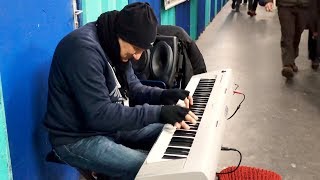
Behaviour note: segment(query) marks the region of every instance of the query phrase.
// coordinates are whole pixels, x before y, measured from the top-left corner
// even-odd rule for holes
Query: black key
[[[197,130],[198,128],[199,127],[194,127],[190,126],[190,130]]]
[[[206,102],[193,102],[193,106],[192,104],[191,107],[205,107],[208,101],[204,101]]]
[[[165,155],[161,158],[166,159],[182,159],[187,157],[174,156],[172,155]]]
[[[188,149],[180,148],[172,147],[168,147],[166,150],[165,154],[181,155],[188,155],[190,150]]]
[[[191,109],[192,112],[196,114],[201,115],[204,113],[204,109],[202,110],[193,109],[192,111]]]
[[[193,131],[189,131],[185,130],[185,131],[180,130],[176,130],[174,134],[174,136],[182,136],[191,137],[195,137],[196,133],[196,132]]]
[[[185,121],[186,124],[194,126],[199,126],[199,122],[197,122],[194,124],[188,121]]]
[[[193,95],[193,96],[198,97],[196,96],[203,97],[209,97],[211,93],[211,91],[209,92],[199,92],[195,91]]]
[[[190,139],[178,137],[173,137],[170,142],[169,145],[170,146],[180,146],[191,147],[193,142],[193,139]]]

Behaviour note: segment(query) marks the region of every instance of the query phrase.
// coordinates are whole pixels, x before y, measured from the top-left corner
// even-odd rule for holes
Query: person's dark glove
[[[177,103],[179,99],[183,100],[188,96],[190,92],[186,90],[180,89],[168,89],[163,91],[160,96],[160,100],[161,104],[166,105],[173,105]]]
[[[186,118],[184,117],[188,114],[189,110],[190,109],[185,108],[175,105],[164,105],[166,106],[162,106],[160,114],[160,122],[166,124],[166,123],[174,125],[176,122],[180,122]]]

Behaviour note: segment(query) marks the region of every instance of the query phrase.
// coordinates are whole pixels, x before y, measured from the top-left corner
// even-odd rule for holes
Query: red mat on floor
[[[227,174],[218,174],[219,180],[280,180],[282,179],[280,175],[276,173],[271,171],[253,167],[241,166],[235,171],[235,172]],[[229,167],[224,169],[219,173],[225,173],[230,172],[237,167],[233,166],[231,167]]]

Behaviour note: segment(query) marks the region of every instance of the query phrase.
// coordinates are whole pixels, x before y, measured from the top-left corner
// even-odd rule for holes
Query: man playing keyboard
[[[44,124],[49,132],[49,139],[54,151],[61,160],[74,167],[93,171],[113,179],[134,179],[137,173],[147,156],[143,150],[149,151],[162,129],[164,124],[168,123],[180,128],[189,129],[185,121],[196,123],[197,116],[189,110],[189,106],[193,104],[193,100],[188,91],[176,89],[165,90],[158,88],[143,86],[134,74],[129,59],[138,60],[144,50],[151,48],[156,36],[157,19],[153,11],[148,3],[134,3],[126,6],[120,11],[112,11],[101,14],[96,22],[89,23],[80,28],[75,30],[62,39],[56,48],[52,61],[49,79],[47,110]],[[128,97],[138,104],[132,107],[125,106],[124,102]],[[175,105],[179,99],[184,100],[185,108]]]

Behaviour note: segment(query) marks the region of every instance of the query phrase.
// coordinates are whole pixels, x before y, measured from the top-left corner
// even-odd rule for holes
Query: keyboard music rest
[[[192,130],[175,130],[172,125],[165,125],[163,130],[151,150],[146,160],[137,174],[136,179],[141,180],[157,180],[164,179],[168,180],[185,179],[193,179],[202,180],[214,179],[220,152],[222,137],[228,110],[227,106],[229,98],[232,94],[232,87],[233,83],[232,72],[230,69],[223,70],[200,74],[192,77],[186,88],[194,98],[194,105],[190,108],[199,116],[199,120],[196,125],[191,125]]]

